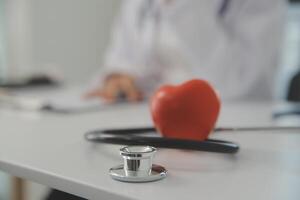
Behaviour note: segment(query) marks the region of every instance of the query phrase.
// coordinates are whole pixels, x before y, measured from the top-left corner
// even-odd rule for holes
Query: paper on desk
[[[5,103],[5,105],[16,109],[31,110],[44,110],[56,112],[65,113],[83,112],[96,110],[105,107],[109,105],[99,98],[87,99],[82,99],[83,90],[76,88],[68,88],[66,89],[57,90],[51,91],[40,92],[34,93],[16,93],[12,95],[1,95],[0,102]]]
[[[80,112],[91,111],[102,108],[108,105],[105,101],[100,98],[84,99],[82,96],[84,92],[80,89],[67,89],[56,93],[43,99],[43,110],[47,110],[51,111],[67,113],[70,112]]]

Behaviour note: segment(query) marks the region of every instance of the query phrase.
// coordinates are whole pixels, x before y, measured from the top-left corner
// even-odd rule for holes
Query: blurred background
[[[112,22],[121,2],[120,0],[32,0],[0,0],[0,80],[2,83],[9,80],[27,77],[34,74],[47,73],[54,74],[62,77],[65,83],[81,83],[90,79],[92,75],[102,65],[103,54],[108,43]],[[37,184],[31,183],[27,185],[27,200],[40,200],[46,194],[47,189]],[[7,200],[9,195],[10,180],[8,176],[1,172],[0,175],[0,200]]]
[[[83,82],[88,82],[95,72],[101,67],[103,60],[103,55],[109,40],[112,23],[120,5],[121,0],[27,0],[0,0],[0,83],[31,76],[37,74],[49,74],[57,76],[66,83],[78,84]],[[282,58],[276,82],[276,98],[283,99],[297,100],[289,96],[290,90],[290,83],[293,78],[300,68],[300,1],[294,1],[289,2],[289,8],[286,17],[286,21],[284,38],[282,46]],[[34,200],[40,199],[47,193],[47,188],[35,183],[31,183],[27,185],[27,199]],[[10,183],[9,176],[2,172],[0,174],[0,200],[4,200],[8,199]]]
[[[101,66],[102,60],[102,55],[108,42],[109,35],[113,18],[119,7],[120,1],[114,0],[107,1],[101,0],[91,0],[87,1],[83,0],[0,0],[1,24],[0,31],[1,29],[0,72],[1,80],[31,75],[31,74],[45,72],[61,74],[66,82],[80,82],[89,78],[94,71]]]

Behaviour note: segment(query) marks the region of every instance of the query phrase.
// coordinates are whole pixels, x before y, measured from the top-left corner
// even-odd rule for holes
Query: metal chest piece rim
[[[110,168],[109,173],[112,178],[119,181],[126,182],[150,182],[160,180],[167,176],[167,170],[163,167],[159,165],[152,164],[153,157],[156,152],[156,148],[148,146],[128,146],[120,149],[120,154],[123,158],[124,162],[125,163],[120,165]]]

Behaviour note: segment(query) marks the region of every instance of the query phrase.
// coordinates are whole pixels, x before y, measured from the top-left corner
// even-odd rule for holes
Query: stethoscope
[[[193,150],[222,153],[228,153],[232,154],[237,153],[239,149],[239,145],[233,142],[221,140],[209,139],[202,141],[198,141],[190,140],[159,137],[159,135],[153,136],[142,135],[144,134],[156,132],[156,129],[152,127],[142,127],[140,128],[112,129],[88,131],[85,135],[85,139],[92,142],[115,144],[130,145],[120,149],[120,154],[123,158],[124,163],[116,166],[109,169],[109,174],[112,179],[124,182],[146,182],[155,181],[163,179],[167,176],[167,171],[163,166],[151,163],[156,151],[155,147],[190,150]],[[300,127],[265,126],[267,127],[257,127],[215,128],[212,132],[233,132],[256,131],[289,131],[298,132],[300,131]]]
[[[120,155],[123,157],[124,163],[113,167],[109,169],[109,175],[113,179],[124,182],[146,182],[155,181],[163,179],[167,176],[167,171],[162,165],[152,164],[152,160],[156,151],[156,147],[165,148],[206,151],[210,152],[227,153],[237,153],[240,147],[235,143],[222,140],[208,139],[204,141],[199,141],[180,139],[161,137],[157,134],[154,136],[145,134],[151,133],[155,133],[156,129],[152,127],[143,127],[139,128],[113,129],[87,131],[85,135],[85,139],[92,142],[129,145],[120,149]]]
[[[237,153],[239,149],[239,145],[233,142],[222,140],[211,139],[207,139],[203,141],[199,141],[182,139],[171,138],[161,137],[158,134],[154,136],[152,135],[145,135],[151,133],[156,133],[156,129],[152,127],[142,127],[140,128],[112,129],[98,130],[88,131],[85,135],[85,139],[88,141],[102,143],[116,144],[129,145],[150,146],[162,148],[180,149],[189,150],[194,150],[210,152],[223,153],[231,153],[229,154]],[[257,127],[215,128],[212,132],[234,132],[257,131],[300,131],[300,127],[296,127],[288,126],[290,127],[278,126],[271,126],[267,127]]]

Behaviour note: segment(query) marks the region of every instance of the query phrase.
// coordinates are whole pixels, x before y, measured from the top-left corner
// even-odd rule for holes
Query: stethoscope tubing
[[[182,139],[167,138],[154,136],[141,136],[138,134],[152,133],[157,131],[154,127],[141,127],[139,128],[111,129],[101,130],[96,130],[90,131],[85,134],[85,139],[88,141],[102,143],[118,144],[127,145],[146,145],[163,148],[181,149],[190,150],[195,150],[211,152],[222,153],[235,153],[239,151],[239,145],[235,143],[227,141],[222,140],[208,139],[203,141],[199,141]],[[296,126],[265,126],[261,127],[225,127],[215,128],[212,132],[231,132],[264,131],[283,131],[300,132],[300,127]]]
[[[223,127],[215,128],[212,132],[218,133],[219,132],[253,132],[262,131],[277,131],[275,132],[282,131],[300,132],[300,126],[256,126],[254,127]],[[116,129],[107,129],[102,131],[103,133],[112,134],[134,134],[143,133],[156,132],[156,129],[153,127],[140,127],[136,128],[132,128]]]
[[[95,130],[97,131],[90,131],[85,134],[85,139],[89,141],[95,142],[115,144],[130,145],[139,145],[152,146],[160,148],[182,149],[187,150],[197,150],[210,152],[223,153],[234,153],[238,152],[239,148],[237,144],[230,142],[221,140],[209,139],[204,141],[200,141],[180,139],[168,138],[160,137],[144,136],[140,136],[128,134],[115,133],[113,134],[109,133],[105,133],[105,131],[101,131]]]

